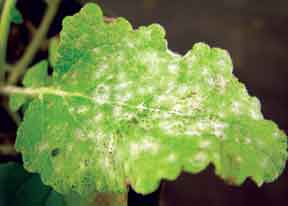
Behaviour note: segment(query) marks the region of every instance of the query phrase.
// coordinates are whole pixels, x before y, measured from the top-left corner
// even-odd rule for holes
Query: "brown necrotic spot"
[[[58,154],[59,156],[60,150],[59,148],[54,148],[51,152],[51,156],[54,157],[56,157]]]

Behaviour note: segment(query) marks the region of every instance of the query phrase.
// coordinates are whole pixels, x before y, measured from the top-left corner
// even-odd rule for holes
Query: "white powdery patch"
[[[179,66],[177,64],[173,63],[173,64],[168,65],[168,71],[173,74],[177,74],[179,70]]]
[[[169,134],[173,134],[175,132],[174,129],[174,125],[169,121],[160,121],[159,123],[159,127],[165,132]]]
[[[131,112],[130,112],[125,112],[121,115],[123,116],[119,118],[121,119],[130,121],[135,117],[137,116],[133,113]]]
[[[152,92],[153,94],[156,88],[152,85],[148,85],[150,86],[147,86],[146,90],[148,91],[146,92],[151,94]]]
[[[186,106],[188,109],[187,113],[188,112],[191,112],[189,113],[195,112],[192,110],[198,109],[200,108],[204,100],[204,97],[200,95],[196,95],[198,96],[187,98],[186,101]]]
[[[145,139],[142,142],[142,149],[145,151],[149,151],[153,153],[156,153],[159,149],[160,145],[154,141],[153,140]],[[150,137],[146,137],[144,138],[148,138]]]
[[[123,113],[123,108],[124,107],[120,106],[117,105],[113,107],[113,115],[115,118],[119,118],[122,117],[124,112]]]
[[[75,110],[75,107],[71,106],[68,108],[68,110],[70,114],[74,114]]]
[[[176,103],[172,108],[172,112],[175,113],[183,113],[184,105]]]
[[[143,102],[139,104],[136,106],[136,109],[140,112],[142,112],[146,110],[146,108]]]
[[[219,113],[218,111],[218,116],[222,118],[224,118],[226,115],[226,113],[222,111],[220,111]]]
[[[102,121],[103,117],[103,113],[98,112],[94,117],[93,120],[94,123],[98,123],[98,122]]]
[[[96,142],[97,138],[96,137],[96,132],[94,131],[89,131],[86,136],[86,137],[94,142]]]
[[[156,97],[155,96],[155,101],[157,105],[164,105],[171,104],[175,103],[175,98],[176,100],[175,96],[169,95],[161,95]]]
[[[108,103],[109,97],[107,94],[102,94],[104,95],[98,95],[93,97],[93,98],[95,102],[96,103],[101,105],[107,103]]]
[[[165,92],[166,96],[167,95],[171,93],[176,89],[176,85],[174,81],[169,81],[167,87],[166,91]]]
[[[109,153],[113,153],[115,150],[115,139],[114,141],[115,137],[112,135],[110,138],[107,149]]]
[[[48,149],[49,148],[49,144],[46,142],[39,144],[38,147],[38,151],[41,152],[42,152]]]
[[[109,161],[108,157],[104,157],[99,160],[100,162],[100,164],[102,168],[106,173],[108,168],[109,169],[111,166],[110,159]]]
[[[126,94],[121,97],[119,96],[117,96],[117,100],[119,100],[119,102],[126,102],[130,100],[133,96],[134,95],[130,92],[127,92]]]
[[[130,81],[126,81],[128,82],[122,82],[116,85],[115,88],[116,91],[122,91],[123,89],[123,91],[127,90],[127,89],[129,86],[130,85],[133,83]]]
[[[216,84],[220,87],[221,90],[219,91],[224,92],[226,87],[228,83],[228,82],[222,75],[218,75],[216,80]]]
[[[187,60],[189,70],[190,69],[192,68],[194,63],[196,63],[197,59],[196,55],[195,54],[191,54],[191,52],[187,52],[189,53],[185,54],[184,58],[188,59]]]
[[[261,103],[259,99],[255,97],[252,97],[251,100],[252,107],[256,109],[254,110],[260,110],[261,106]]]
[[[159,113],[159,118],[163,120],[171,119],[170,118],[174,115],[172,113],[168,111],[163,111],[165,112]]]
[[[235,158],[235,160],[237,163],[241,163],[243,160],[241,156],[237,155]]]
[[[251,138],[247,137],[246,137],[244,141],[246,145],[247,144],[251,144],[252,142]]]
[[[129,148],[130,152],[131,155],[136,156],[140,153],[140,144],[138,143],[131,143]]]
[[[278,139],[282,136],[277,132],[273,132],[272,136],[276,139]]]
[[[208,157],[206,153],[202,152],[198,152],[191,161],[193,164],[194,161],[199,162],[206,162],[208,159]]]
[[[107,139],[107,137],[103,131],[99,129],[97,131],[96,129],[95,135],[94,133],[93,140],[94,138],[96,142],[97,141],[104,140],[106,137]]]
[[[158,106],[154,107],[149,107],[149,111],[151,112],[151,119],[156,120],[162,120],[163,118],[162,114],[163,114]]]
[[[209,126],[208,122],[204,121],[205,120],[202,120],[198,121],[195,125],[195,127],[200,131],[201,131],[205,130],[209,128]]]
[[[102,50],[98,47],[94,48],[91,50],[95,53],[100,53],[101,51]]]
[[[109,65],[107,64],[103,64],[99,66],[100,70],[107,70],[109,67]]]
[[[175,154],[173,153],[172,153],[168,155],[167,159],[169,162],[173,162],[177,161],[177,158]]]
[[[210,140],[201,140],[199,143],[199,147],[202,149],[208,148],[208,147],[212,144]]]
[[[203,67],[201,73],[204,77],[207,77],[209,75],[209,71],[207,67]]]
[[[220,59],[217,63],[222,71],[224,68],[222,68],[226,66],[226,65],[225,61],[222,59]]]
[[[253,110],[251,112],[250,110],[250,115],[253,119],[257,120],[262,119],[262,114],[257,112]]]
[[[185,135],[192,136],[200,136],[201,133],[195,128],[190,126],[191,127],[186,128],[186,131],[184,133]]]
[[[160,59],[157,53],[152,51],[148,52],[146,52],[141,54],[140,58],[143,62],[145,64],[148,66],[149,72],[156,74],[159,72],[159,66],[158,68],[159,63],[159,59]]]
[[[144,137],[148,139],[143,139],[142,141],[138,142],[131,143],[129,147],[130,153],[132,156],[136,157],[143,152],[148,152],[154,154],[155,154],[159,151],[160,147],[160,144],[154,141],[150,138],[148,137]]]
[[[179,133],[179,129],[183,127],[184,125],[182,121],[174,120],[164,120],[159,122],[159,128],[163,130],[165,133],[169,134],[173,135],[171,134],[177,135]]]
[[[166,52],[174,58],[181,58],[181,55],[180,55],[176,53],[171,51],[172,50],[167,49]]]
[[[99,105],[107,103],[109,101],[110,91],[110,86],[109,86],[105,84],[99,84],[92,95],[93,98],[95,102],[96,103],[101,104]]]
[[[212,77],[208,77],[207,80],[206,80],[208,85],[212,87],[216,86],[215,85],[215,82],[213,78]]]
[[[176,92],[178,96],[182,97],[183,96],[187,95],[187,94],[190,90],[188,86],[183,84],[178,87]]]
[[[128,82],[127,78],[127,74],[124,72],[120,72],[117,76],[119,82]]]
[[[241,113],[240,112],[240,103],[236,101],[232,103],[232,112],[236,113],[237,114]]]
[[[127,41],[127,47],[130,48],[134,48],[135,46],[133,42],[131,41]]]
[[[224,130],[228,125],[222,122],[216,121],[211,121],[211,123],[210,124],[213,131],[213,134],[217,137],[223,137],[224,135]]]
[[[144,95],[148,93],[147,89],[145,87],[141,87],[137,89],[137,93],[141,95]]]
[[[106,70],[108,70],[109,66],[108,64],[102,64],[98,66],[95,70],[95,74],[94,74],[96,79],[98,79],[104,76],[105,73],[106,75]]]
[[[75,130],[75,138],[78,140],[83,141],[87,139],[85,134],[82,129],[78,128]]]
[[[86,106],[82,105],[78,107],[76,111],[78,114],[82,114],[87,112],[89,108]]]

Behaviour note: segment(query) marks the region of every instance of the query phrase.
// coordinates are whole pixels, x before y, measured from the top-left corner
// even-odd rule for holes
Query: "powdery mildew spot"
[[[147,139],[143,139],[142,141],[135,143],[137,142],[132,142],[129,147],[130,153],[135,158],[137,158],[138,155],[143,152],[147,152],[150,153],[155,154],[159,151],[160,147],[159,143],[156,142],[148,138]]]
[[[195,155],[191,161],[192,164],[194,161],[199,162],[203,162],[203,163],[207,161],[208,159],[208,157],[206,153],[202,152],[199,152],[196,154]]]
[[[207,148],[212,144],[210,140],[207,140],[203,139],[205,140],[200,140],[199,147],[203,149]]]

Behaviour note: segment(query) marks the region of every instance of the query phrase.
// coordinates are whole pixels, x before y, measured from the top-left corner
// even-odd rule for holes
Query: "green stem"
[[[3,11],[1,16],[0,29],[0,83],[3,83],[4,81],[5,72],[4,68],[6,60],[6,52],[7,48],[8,36],[10,28],[11,15],[11,11],[15,5],[15,0],[6,0],[4,3]]]
[[[15,84],[23,74],[25,70],[29,65],[33,59],[36,53],[42,42],[45,38],[51,23],[56,14],[59,7],[59,5],[61,1],[59,0],[49,0],[48,7],[46,13],[36,34],[32,41],[27,48],[22,57],[13,69],[10,74],[8,78],[8,84]]]
[[[90,97],[80,94],[82,93],[72,92],[68,92],[54,88],[50,87],[29,88],[25,88],[16,86],[9,85],[7,86],[0,86],[0,94],[3,95],[9,96],[15,94],[25,95],[27,96],[34,97],[38,97],[46,94],[47,95],[54,95],[64,97],[81,97],[86,99],[90,99]]]

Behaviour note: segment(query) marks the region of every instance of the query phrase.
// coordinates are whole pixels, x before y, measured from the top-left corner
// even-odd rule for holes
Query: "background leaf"
[[[23,18],[21,12],[15,7],[14,7],[11,12],[11,21],[16,24],[21,24],[23,22]]]
[[[48,73],[48,62],[45,60],[42,61],[29,68],[27,72],[26,72],[22,82],[24,86],[29,87],[37,87],[46,86],[49,82]],[[17,112],[25,103],[29,102],[29,98],[27,98],[27,96],[20,94],[15,94],[10,96],[9,101],[9,105],[12,111]]]
[[[37,87],[46,86],[48,83],[48,62],[45,60],[42,61],[29,68],[24,77],[23,81],[23,85],[27,87]]]
[[[47,186],[43,185],[40,179],[39,175],[35,174],[27,173],[20,164],[12,163],[13,162],[9,163],[0,165],[0,201],[1,205],[10,206],[65,206],[64,201],[61,195],[52,190],[52,188]]]

